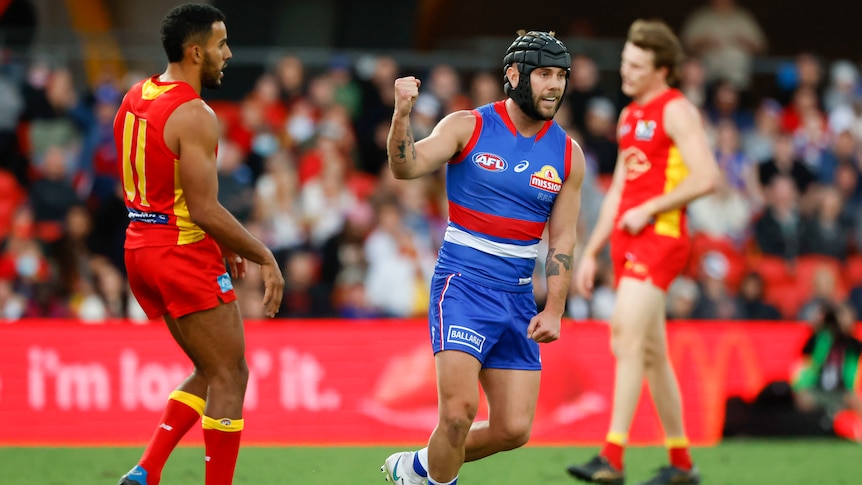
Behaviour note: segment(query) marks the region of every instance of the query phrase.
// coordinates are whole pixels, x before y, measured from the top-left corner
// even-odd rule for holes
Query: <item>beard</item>
[[[201,71],[201,85],[205,88],[214,90],[220,88],[221,84],[221,70],[212,59],[208,53],[205,53]]]
[[[558,111],[561,105],[562,101],[562,97],[559,97],[549,115],[547,109],[543,109],[543,102],[541,96],[533,96],[533,106],[535,113],[540,116],[542,120],[548,121],[553,119]]]

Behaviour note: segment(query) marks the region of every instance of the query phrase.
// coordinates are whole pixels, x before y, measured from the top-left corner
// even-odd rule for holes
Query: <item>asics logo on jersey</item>
[[[472,158],[473,163],[477,166],[483,169],[494,172],[502,172],[506,170],[508,166],[507,162],[501,157],[497,155],[485,152],[481,152],[475,154]]]
[[[530,162],[526,160],[523,160],[514,167],[514,171],[517,173],[521,173],[525,171],[529,166]]]

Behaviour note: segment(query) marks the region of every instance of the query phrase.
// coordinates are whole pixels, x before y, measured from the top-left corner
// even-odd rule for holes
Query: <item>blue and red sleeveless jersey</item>
[[[449,222],[437,262],[437,272],[457,273],[490,287],[510,291],[532,291],[532,276],[540,242],[554,202],[570,170],[572,141],[556,122],[548,121],[534,137],[525,137],[518,133],[506,110],[504,100],[474,109],[476,125],[469,143],[447,166],[447,191],[449,203]]]

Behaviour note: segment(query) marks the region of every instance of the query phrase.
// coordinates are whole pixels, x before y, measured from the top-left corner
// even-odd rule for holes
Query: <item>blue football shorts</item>
[[[431,294],[429,314],[429,329],[434,354],[446,350],[457,350],[471,354],[482,363],[482,367],[519,370],[541,370],[541,365],[539,344],[526,336],[530,320],[537,312],[533,292],[511,292],[489,288],[457,274],[435,274],[431,283]]]

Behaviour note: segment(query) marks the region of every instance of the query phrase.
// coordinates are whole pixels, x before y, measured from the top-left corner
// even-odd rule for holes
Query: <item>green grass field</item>
[[[862,484],[862,445],[834,440],[764,441],[748,441],[732,440],[715,447],[693,449],[693,454],[702,471],[705,485],[756,484],[777,485]],[[359,485],[384,483],[379,467],[385,457],[397,449],[368,447],[244,447],[240,456],[234,484],[275,485]],[[0,485],[114,485],[121,474],[134,464],[142,450],[137,448],[23,448],[0,447]],[[459,483],[482,485],[510,485],[577,484],[564,472],[565,467],[572,462],[586,460],[595,452],[595,448],[527,447],[464,465]],[[176,450],[166,466],[162,481],[162,485],[203,485],[203,449],[187,447]],[[636,483],[646,477],[666,459],[661,448],[633,448],[626,452],[628,483]]]

